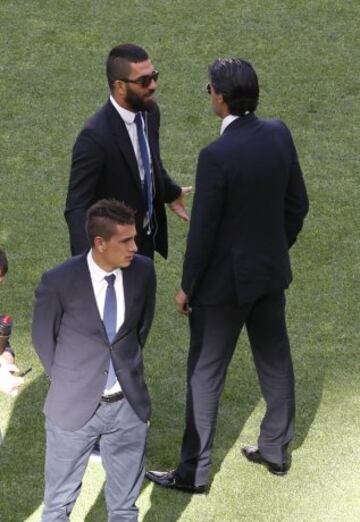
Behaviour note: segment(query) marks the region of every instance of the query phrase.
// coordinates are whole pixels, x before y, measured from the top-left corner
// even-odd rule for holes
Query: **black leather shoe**
[[[242,454],[251,462],[260,464],[265,465],[270,472],[278,476],[284,476],[288,472],[289,468],[289,464],[286,462],[282,464],[278,464],[270,462],[263,458],[260,452],[257,447],[251,446],[247,446],[242,448]]]
[[[182,491],[193,494],[201,494],[205,493],[206,486],[204,485],[197,486],[183,482],[176,474],[176,470],[173,470],[164,472],[158,471],[146,471],[145,475],[147,479],[164,488],[181,490]]]

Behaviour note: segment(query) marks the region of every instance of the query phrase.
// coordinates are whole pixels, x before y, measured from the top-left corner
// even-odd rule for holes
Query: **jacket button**
[[[104,370],[103,374],[106,375],[108,375],[108,371],[106,370]]]

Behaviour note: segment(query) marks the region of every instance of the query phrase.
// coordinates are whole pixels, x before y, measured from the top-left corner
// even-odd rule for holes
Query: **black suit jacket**
[[[233,121],[221,136],[202,150],[199,156],[196,179],[196,185],[181,286],[192,302],[211,305],[250,302],[267,293],[287,288],[291,281],[291,272],[288,251],[302,228],[303,220],[308,210],[308,200],[302,174],[291,135],[284,123],[278,120],[262,120],[251,114]]]
[[[80,254],[89,248],[85,232],[86,210],[96,201],[103,198],[114,198],[125,203],[136,210],[136,225],[138,236],[137,240],[141,250],[144,216],[147,209],[144,198],[141,182],[134,150],[124,122],[109,99],[106,104],[93,116],[87,122],[77,138],[73,150],[71,170],[65,212],[65,216],[69,230],[72,255]],[[164,203],[172,202],[181,194],[181,188],[174,183],[164,168],[160,157],[159,140],[160,115],[158,108],[155,104],[152,109],[146,113],[148,136],[153,168],[154,195],[154,207],[157,229],[155,236],[156,250],[166,259],[168,250],[167,235],[167,223]]]
[[[136,254],[131,265],[123,271],[123,279],[125,303],[125,319],[114,340],[110,345],[98,311],[85,254],[72,258],[44,274],[36,290],[36,298],[33,321],[33,345],[51,381],[44,409],[45,414],[60,427],[71,431],[81,428],[94,414],[106,384],[108,368],[111,356],[116,374],[126,397],[138,416],[145,422],[149,419],[151,410],[149,394],[144,380],[142,352],[153,318],[156,286],[154,267],[151,260]]]

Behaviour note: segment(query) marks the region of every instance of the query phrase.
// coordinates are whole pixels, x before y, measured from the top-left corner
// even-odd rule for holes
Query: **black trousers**
[[[219,401],[224,386],[227,370],[243,325],[246,325],[261,389],[266,405],[266,412],[261,424],[258,446],[263,457],[272,462],[282,464],[286,459],[286,448],[293,436],[295,407],[294,390],[294,376],[289,343],[285,320],[285,299],[284,292],[268,295],[252,303],[239,306],[193,306],[190,318],[190,348],[188,360],[186,422],[181,452],[181,460],[176,472],[183,480],[195,485],[202,485],[208,482],[211,463],[211,453],[216,427]]]

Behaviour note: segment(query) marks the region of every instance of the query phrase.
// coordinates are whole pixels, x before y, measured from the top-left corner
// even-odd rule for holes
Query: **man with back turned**
[[[177,296],[178,312],[189,315],[191,336],[188,363],[186,421],[179,466],[170,472],[149,471],[146,477],[161,486],[196,493],[203,493],[209,480],[211,457],[220,396],[224,386],[227,369],[243,325],[247,330],[263,396],[266,404],[266,411],[261,424],[257,447],[249,446],[243,448],[243,454],[249,461],[265,465],[273,474],[284,475],[289,467],[287,447],[294,434],[294,375],[285,319],[285,291],[292,279],[288,250],[295,242],[308,210],[308,200],[300,166],[290,131],[281,120],[260,120],[254,113],[258,103],[259,89],[257,75],[250,63],[240,59],[217,59],[209,68],[209,91],[213,111],[222,118],[220,137],[202,150],[198,161],[195,193],[180,290]]]

